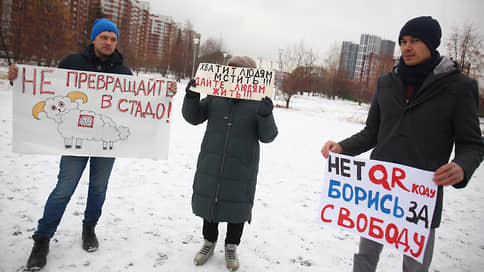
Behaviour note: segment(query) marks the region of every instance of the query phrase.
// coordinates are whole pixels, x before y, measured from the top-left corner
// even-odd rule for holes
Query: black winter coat
[[[478,116],[478,90],[476,81],[469,78],[458,71],[453,62],[443,57],[439,64],[423,83],[413,100],[406,102],[404,86],[395,67],[391,73],[379,78],[377,86],[368,115],[365,128],[358,133],[340,142],[344,154],[353,156],[374,148],[371,154],[371,159],[393,162],[429,171],[434,171],[449,161],[453,146],[455,143],[455,156],[453,161],[463,168],[465,175],[464,180],[453,187],[462,188],[466,186],[474,171],[479,165],[484,155],[484,144],[481,138]],[[443,188],[439,185],[436,205],[431,227],[435,228],[440,225],[442,209]]]
[[[91,44],[79,54],[73,54],[68,56],[62,60],[59,64],[59,68],[75,70],[97,72],[109,73],[122,74],[133,75],[130,69],[123,65],[123,56],[115,49],[114,53],[109,57],[107,61],[103,62],[95,55],[94,51],[93,44]]]
[[[263,117],[257,114],[260,102],[219,97],[208,96],[200,101],[198,96],[191,96],[187,94],[184,99],[182,111],[185,120],[194,125],[200,124],[208,120],[206,129],[198,159],[196,172],[193,185],[192,209],[195,214],[209,221],[220,222],[240,223],[251,220],[251,215],[256,187],[259,159],[259,141],[268,143],[274,140],[278,133],[272,112],[268,117]]]

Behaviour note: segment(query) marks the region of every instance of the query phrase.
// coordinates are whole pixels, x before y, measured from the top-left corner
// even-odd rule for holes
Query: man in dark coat
[[[435,171],[433,180],[438,186],[438,194],[429,237],[422,265],[406,255],[403,260],[403,271],[428,271],[432,259],[435,234],[435,229],[439,226],[441,219],[443,195],[443,186],[465,187],[484,156],[484,145],[481,139],[478,116],[478,90],[476,81],[467,77],[460,72],[457,65],[446,57],[441,57],[436,49],[440,45],[441,31],[439,23],[430,16],[422,16],[408,21],[402,28],[398,39],[402,55],[399,63],[391,72],[379,78],[377,86],[368,115],[365,128],[358,133],[338,143],[329,140],[320,151],[326,159],[330,151],[354,156],[374,148],[371,154],[371,159],[393,162],[429,171]],[[361,237],[359,251],[354,257],[354,271],[375,271],[383,245]],[[455,157],[448,162],[454,145]]]
[[[45,205],[43,216],[38,222],[38,226],[32,237],[34,241],[34,245],[27,263],[27,269],[37,270],[45,266],[49,247],[49,241],[53,236],[60,222],[66,207],[79,181],[87,163],[90,159],[90,177],[86,209],[84,214],[82,234],[83,249],[89,252],[97,250],[98,246],[98,241],[94,230],[101,213],[106,194],[107,185],[115,158],[109,157],[63,156],[61,158],[57,185],[51,193]],[[59,68],[86,71],[122,74],[132,75],[131,70],[123,65],[123,58],[116,48],[120,36],[116,25],[107,19],[99,19],[94,22],[91,34],[92,44],[79,54],[69,55],[60,62]],[[9,69],[9,80],[13,81],[18,75],[18,68],[13,64]]]
[[[235,250],[239,244],[245,222],[250,221],[256,187],[259,159],[259,141],[266,143],[272,142],[278,133],[272,112],[273,106],[270,98],[265,98],[261,101],[254,101],[212,96],[200,100],[200,94],[190,90],[190,86],[195,86],[193,79],[187,87],[183,105],[182,112],[186,121],[194,125],[208,121],[197,163],[197,168],[193,184],[192,207],[194,214],[204,219],[203,227],[204,245],[195,258],[195,264],[200,265],[206,262],[213,252],[218,236],[218,222],[228,222],[225,248],[227,267],[231,270],[236,270],[239,266]],[[249,57],[234,57],[228,62],[228,66],[256,68],[256,63]]]

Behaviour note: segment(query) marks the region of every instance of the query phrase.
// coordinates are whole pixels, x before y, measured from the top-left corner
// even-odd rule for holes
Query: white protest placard
[[[196,88],[191,88],[192,91],[210,95],[249,100],[260,100],[266,96],[272,99],[274,88],[274,74],[272,70],[246,68],[226,66],[217,64],[205,63],[200,63],[195,76]]]
[[[110,157],[130,157],[160,159],[167,159],[173,93],[170,88],[174,82],[166,78],[153,78],[145,76],[135,76],[81,71],[24,65],[18,65],[19,70],[17,78],[14,82],[13,109],[13,151],[18,153],[35,154],[55,154]]]
[[[361,236],[394,248],[406,255],[411,257],[422,263],[425,249],[429,234],[437,196],[437,187],[432,180],[433,172],[418,169],[398,164],[372,160],[367,160],[333,153],[331,153],[327,161],[320,207],[320,221],[324,224],[333,226],[351,231]]]

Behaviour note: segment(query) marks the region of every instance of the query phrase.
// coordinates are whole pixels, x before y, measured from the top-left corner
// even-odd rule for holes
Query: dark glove
[[[272,100],[268,97],[264,97],[261,101],[259,106],[258,113],[260,116],[264,117],[269,116],[272,112],[273,108],[273,104]]]
[[[194,79],[191,79],[187,85],[185,91],[186,91],[186,95],[190,97],[200,97],[200,93],[194,92],[190,90],[190,87],[196,87],[196,83]]]

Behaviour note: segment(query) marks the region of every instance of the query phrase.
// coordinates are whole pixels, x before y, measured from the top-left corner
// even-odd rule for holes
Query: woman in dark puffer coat
[[[266,143],[272,142],[278,133],[272,112],[273,106],[272,101],[267,97],[260,101],[256,101],[210,96],[200,100],[200,94],[190,90],[190,86],[196,86],[193,79],[187,86],[182,111],[184,119],[191,124],[196,125],[208,121],[197,163],[197,168],[194,179],[192,201],[192,209],[194,214],[203,218],[203,229],[204,243],[201,249],[197,254],[194,261],[196,265],[204,264],[213,253],[218,235],[218,222],[228,222],[225,243],[225,255],[228,269],[235,270],[240,266],[236,254],[236,249],[239,244],[245,221],[250,222],[256,186],[259,160],[259,141]],[[255,63],[250,57],[234,57],[228,62],[228,66],[239,67],[257,68]]]

